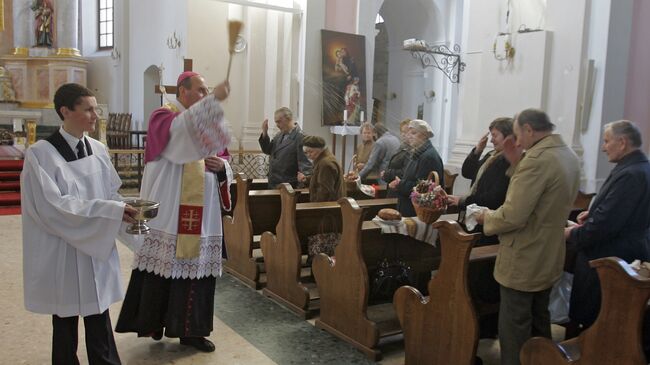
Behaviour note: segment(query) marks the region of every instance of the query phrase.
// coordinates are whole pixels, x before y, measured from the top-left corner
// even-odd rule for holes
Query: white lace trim
[[[177,278],[190,279],[194,279],[212,276],[219,277],[222,273],[222,236],[201,237],[200,242],[200,253],[199,257],[192,259],[177,259],[175,255],[176,247],[176,235],[170,234],[152,229],[150,233],[145,236],[143,245],[138,250],[135,255],[132,268],[156,274],[168,278],[179,279]]]

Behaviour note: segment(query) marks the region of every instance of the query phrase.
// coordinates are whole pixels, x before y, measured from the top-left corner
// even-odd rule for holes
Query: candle
[[[343,114],[343,120],[344,122],[347,121],[347,109],[344,109]]]
[[[364,116],[364,111],[361,111],[360,114],[360,121],[363,122],[365,121]]]

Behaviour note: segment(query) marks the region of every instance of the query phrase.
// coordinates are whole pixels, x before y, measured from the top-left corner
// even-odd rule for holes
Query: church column
[[[25,1],[13,1],[13,39],[14,47],[13,54],[19,56],[28,56],[29,48],[33,43],[31,39],[32,33],[33,18],[32,15],[33,13],[30,8],[31,2]]]
[[[78,48],[78,0],[57,0],[55,13],[56,23],[56,33],[57,55],[62,56],[80,56],[80,52]]]

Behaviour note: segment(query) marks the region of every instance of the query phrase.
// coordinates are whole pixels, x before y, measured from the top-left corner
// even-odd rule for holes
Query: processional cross
[[[159,84],[154,86],[154,92],[157,94],[161,94],[161,106],[164,102],[163,98],[165,93],[176,94],[177,89],[176,85],[162,85],[162,88]],[[192,71],[193,67],[193,59],[184,59],[183,68],[183,72]],[[161,73],[163,68],[161,64]],[[162,77],[161,80],[162,82]]]

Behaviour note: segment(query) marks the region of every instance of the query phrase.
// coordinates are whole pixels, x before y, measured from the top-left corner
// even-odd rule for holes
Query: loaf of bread
[[[402,217],[400,213],[397,210],[389,208],[384,208],[379,211],[378,214],[379,217],[384,220],[400,220]]]

